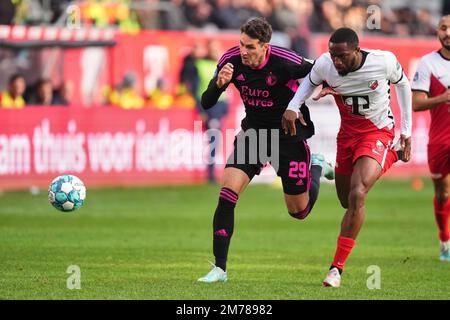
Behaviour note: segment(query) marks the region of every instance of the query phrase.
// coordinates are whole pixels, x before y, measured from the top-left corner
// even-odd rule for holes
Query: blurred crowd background
[[[0,0],[0,25],[14,25],[37,26],[46,25],[65,26],[68,20],[73,20],[82,27],[114,28],[123,33],[137,33],[142,30],[190,30],[210,32],[236,32],[245,21],[254,16],[264,16],[272,25],[276,34],[284,36],[284,46],[296,51],[303,56],[310,57],[310,38],[316,34],[328,34],[338,28],[345,26],[353,28],[364,36],[377,35],[397,37],[434,37],[439,16],[450,13],[450,0],[407,1],[403,0],[208,0],[84,0],[80,1],[58,0]],[[199,49],[194,43],[191,52],[187,54],[184,60],[176,93],[166,91],[163,79],[156,90],[143,96],[136,89],[135,76],[131,73],[126,75],[121,82],[104,89],[105,104],[117,105],[124,108],[140,108],[148,106],[167,108],[175,103],[194,108],[198,103],[199,93],[206,80],[200,79],[205,60],[215,61],[218,52],[213,54],[207,48]],[[5,107],[20,108],[26,105],[70,105],[74,84],[70,82],[59,81],[55,87],[49,77],[41,75],[31,83],[27,83],[29,76],[10,73],[1,83],[0,106]],[[367,21],[374,13],[371,7],[380,10],[380,27],[375,29],[368,28]],[[23,52],[13,53],[17,59]],[[193,84],[192,79],[198,82]]]
[[[449,0],[341,0],[84,0],[80,1],[58,0],[1,0],[0,5],[0,24],[22,24],[26,25],[55,24],[64,20],[65,9],[71,4],[76,4],[80,9],[80,16],[83,25],[94,25],[100,27],[111,25],[117,26],[125,31],[145,29],[178,30],[194,29],[235,30],[251,16],[265,16],[276,30],[289,33],[320,32],[329,32],[342,26],[349,26],[359,31],[363,31],[402,36],[417,35],[433,35],[437,18],[442,14],[449,13],[450,4]],[[372,5],[377,5],[382,11],[382,22],[381,29],[367,31],[366,24],[367,18],[371,13],[366,9]]]

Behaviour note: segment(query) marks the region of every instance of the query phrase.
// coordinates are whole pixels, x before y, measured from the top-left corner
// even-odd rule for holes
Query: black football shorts
[[[255,175],[259,175],[263,167],[269,164],[274,168],[277,174],[281,178],[284,193],[290,195],[297,195],[309,191],[310,183],[310,150],[306,140],[302,140],[291,138],[286,136],[280,131],[278,138],[274,137],[269,133],[265,134],[260,130],[254,135],[248,134],[248,129],[246,132],[242,131],[235,137],[233,151],[227,161],[226,168],[230,167],[237,168],[245,172],[251,181]]]

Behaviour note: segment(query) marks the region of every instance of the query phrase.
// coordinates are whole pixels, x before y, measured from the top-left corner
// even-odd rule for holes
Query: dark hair
[[[40,88],[42,85],[47,84],[48,84],[48,83],[52,85],[52,81],[48,78],[40,78],[37,83],[36,86],[38,88]]]
[[[329,42],[336,43],[346,43],[351,46],[355,48],[359,46],[359,41],[358,36],[355,31],[349,28],[338,28],[331,36]]]
[[[249,20],[243,25],[241,27],[240,31],[245,34],[254,39],[258,39],[261,43],[269,43],[271,39],[272,33],[272,28],[270,24],[263,18],[253,18]]]
[[[26,79],[22,76],[24,75],[18,74],[13,74],[14,75],[10,76],[9,81],[8,83],[11,84],[18,79],[22,78],[23,79],[25,80]]]
[[[444,18],[450,18],[450,14],[446,14],[442,16],[439,21],[438,25],[440,26]]]

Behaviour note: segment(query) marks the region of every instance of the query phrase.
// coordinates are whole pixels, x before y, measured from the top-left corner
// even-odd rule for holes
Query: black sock
[[[338,266],[331,265],[329,269],[330,270],[334,268],[338,269],[339,274],[341,275],[343,271],[343,269],[336,267]]]
[[[316,201],[318,197],[320,185],[320,180],[321,172],[322,168],[319,166],[313,165],[315,166],[311,166],[310,173],[310,178],[309,201],[307,207],[303,210],[299,212],[293,213],[289,212],[290,215],[297,219],[298,219],[302,220],[306,218],[312,210]]]
[[[309,193],[309,210],[311,211],[313,208],[316,201],[318,197],[320,186],[320,179],[322,170],[322,166],[312,165],[310,171],[311,179]]]
[[[213,251],[215,258],[215,265],[221,268],[225,271],[226,270],[227,254],[234,228],[234,209],[238,199],[238,195],[230,189],[223,187],[220,192],[220,195],[218,205],[216,209],[213,221]]]

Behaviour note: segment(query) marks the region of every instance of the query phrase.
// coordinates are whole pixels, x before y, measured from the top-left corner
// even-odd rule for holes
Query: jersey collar
[[[362,50],[361,51],[362,55],[362,59],[361,63],[359,67],[352,71],[350,72],[354,72],[362,68],[364,64],[369,53],[369,52]]]
[[[440,49],[436,52],[445,60],[450,61],[450,59],[447,58],[442,54]]]

